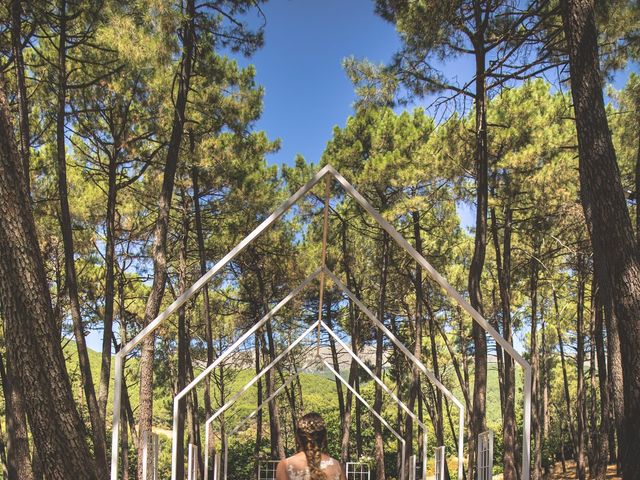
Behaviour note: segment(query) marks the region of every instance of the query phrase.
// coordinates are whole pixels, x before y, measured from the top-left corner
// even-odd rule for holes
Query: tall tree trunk
[[[15,378],[10,378],[9,375],[14,376],[10,363],[5,371],[4,361],[0,355],[0,376],[2,383],[5,405],[7,436],[6,450],[7,480],[29,480],[33,479],[33,473],[30,455],[27,423],[22,396],[16,385]]]
[[[262,436],[262,428],[263,418],[262,409],[260,409],[256,416],[256,433],[254,451],[254,478],[258,478],[260,456],[261,452]],[[262,335],[260,330],[255,333],[255,344],[254,348],[255,352],[255,372],[257,376],[261,370],[260,353],[260,339]],[[260,379],[257,383],[257,389],[256,404],[258,408],[263,404],[263,393],[262,380]]]
[[[120,462],[121,476],[122,480],[129,480],[129,437],[128,433],[130,429],[132,436],[135,436],[135,421],[131,410],[126,377],[123,377],[123,386],[121,394],[122,402],[121,410],[120,437],[121,441],[120,448],[120,452],[121,458]],[[127,323],[125,303],[125,295],[124,291],[125,281],[124,268],[119,271],[118,294],[119,298],[120,336],[120,345],[116,347],[116,352],[122,346],[127,343]],[[123,360],[123,371],[126,371],[126,356]],[[112,335],[112,341],[115,341]]]
[[[484,31],[481,26],[484,22],[483,2],[476,0],[474,4],[475,21],[477,28],[475,47],[475,65],[476,69],[475,92],[475,142],[476,204],[476,215],[474,249],[468,276],[468,287],[471,306],[483,316],[481,280],[485,260],[487,237],[488,185],[488,152],[486,106],[486,53],[484,49]],[[486,335],[483,329],[477,322],[472,321],[472,335],[474,346],[474,382],[472,420],[471,425],[472,429],[469,441],[469,472],[472,477],[475,470],[476,441],[477,435],[486,430],[487,349]]]
[[[200,275],[204,275],[207,271],[205,245],[200,200],[199,175],[199,171],[197,166],[192,166],[191,174],[193,189],[193,198],[195,218],[195,227],[197,240]],[[207,365],[213,363],[215,353],[213,344],[212,325],[212,321],[210,309],[209,290],[209,285],[207,282],[202,289],[203,299],[202,301],[203,305],[202,313],[205,326],[205,340],[207,349],[206,353],[207,357]],[[204,382],[204,412],[206,418],[210,418],[212,414],[211,391],[210,377],[208,375]],[[190,152],[193,158],[195,152],[195,139],[192,131],[190,133]],[[213,445],[213,438],[210,438],[210,445],[204,446],[212,453]]]
[[[113,153],[109,159],[108,174],[108,181],[106,223],[105,270],[105,293],[104,322],[99,390],[98,401],[101,418],[106,420],[106,410],[109,390],[111,369],[111,354],[112,346],[115,292],[115,252],[116,228],[117,182],[117,156]]]
[[[268,402],[271,448],[271,459],[285,459],[285,454],[282,438],[279,408],[277,402],[277,397]],[[273,362],[276,357],[275,348],[275,341],[270,319],[266,324],[266,339],[264,342],[269,360]],[[265,374],[266,396],[270,397],[275,390],[275,376],[272,370]]]
[[[48,480],[67,480],[73,478],[92,480],[99,478],[94,461],[84,437],[84,427],[75,406],[65,364],[47,282],[44,264],[39,247],[34,218],[15,141],[4,90],[0,88],[0,249],[3,253],[0,257],[0,307],[6,322],[5,340],[7,348],[7,363],[21,366],[14,371],[17,387],[23,394],[25,408],[37,450],[41,455],[44,472]]]
[[[637,320],[640,315],[640,257],[621,183],[619,170],[606,114],[602,89],[602,79],[599,69],[598,36],[596,24],[594,0],[562,0],[560,4],[565,35],[568,45],[572,93],[577,129],[579,156],[580,195],[591,238],[594,255],[602,266],[599,276],[600,285],[608,285],[620,330],[626,333],[620,337],[624,382],[624,436],[622,456],[622,467],[625,478],[640,478],[640,374],[640,354],[640,325]]]
[[[414,282],[416,298],[415,303],[414,347],[413,353],[416,358],[421,359],[422,354],[423,320],[423,302],[424,298],[422,268],[419,264],[416,264]],[[420,371],[416,365],[412,363],[411,380],[407,405],[410,411],[414,412],[416,400],[420,389]],[[409,458],[413,452],[413,419],[407,414],[405,426],[405,439],[406,443],[405,458],[405,471],[408,471],[409,463]],[[411,212],[415,247],[418,253],[422,254],[422,241],[420,223],[420,213],[416,211]],[[434,374],[439,378],[438,372]]]
[[[430,307],[428,318],[430,346],[433,372],[436,378],[440,378],[440,369],[438,357],[437,345],[435,340],[436,336],[436,323],[437,321]],[[436,420],[434,425],[436,441],[441,445],[445,445],[443,421],[443,412],[442,393],[439,389],[435,389],[435,404]],[[429,302],[427,294],[425,301]]]
[[[624,437],[624,387],[621,352],[618,325],[609,293],[604,291],[604,286],[600,285],[601,292],[603,290],[604,315],[607,332],[607,364],[609,383],[610,397],[612,401],[612,415],[616,437],[617,448],[616,459],[618,474],[622,473],[621,454],[623,449]]]
[[[340,427],[341,431],[344,431],[345,412],[345,401],[343,391],[343,384],[336,376],[335,380],[336,388],[336,393],[338,398],[338,402],[340,419]],[[331,292],[328,290],[325,291],[325,310],[326,312],[325,317],[327,325],[330,329],[334,329],[332,315],[332,305]],[[329,334],[329,340],[333,366],[336,372],[340,373],[340,366],[335,339]]]
[[[380,289],[379,293],[377,318],[384,323],[386,294],[386,288],[389,258],[389,241],[388,234],[384,231],[382,241],[382,264],[380,270]],[[374,419],[375,446],[376,480],[385,480],[384,449],[384,444],[382,434],[382,425],[379,419]],[[376,331],[376,349],[375,374],[378,378],[382,378],[383,346],[383,332],[379,327]],[[374,410],[379,414],[382,409],[382,388],[377,383],[375,387]]]
[[[347,389],[346,396],[344,418],[342,422],[341,461],[343,465],[349,461],[350,457],[350,451],[349,447],[352,418],[353,395],[350,389]],[[356,314],[353,302],[349,297],[348,302],[349,330],[351,338],[351,348],[354,354],[358,357],[359,345],[359,332],[358,317]],[[348,291],[354,292],[353,284],[352,286],[350,264],[351,260],[347,245],[347,222],[342,222],[341,227],[341,236],[343,267],[345,273]],[[352,358],[350,364],[348,384],[354,388],[357,382],[358,366],[357,362]]]
[[[397,397],[402,401],[403,382],[404,378],[401,366],[401,358],[396,349],[392,354],[393,369],[396,373],[397,381]],[[400,403],[396,403],[396,420],[395,429],[403,438],[407,438],[403,428],[403,410]],[[402,459],[402,454],[403,450],[401,441],[397,439],[396,446],[396,471],[400,472],[403,466]],[[393,335],[399,338],[399,332],[397,326],[396,317],[393,313],[390,317],[390,329]]]
[[[2,466],[2,471],[3,479],[10,480],[15,480],[15,476],[10,478],[8,467],[7,452],[5,441],[5,436],[0,423],[0,462]]]
[[[578,266],[578,281],[576,327],[577,343],[577,352],[576,356],[577,372],[577,390],[576,394],[577,408],[577,427],[576,431],[577,441],[577,456],[576,460],[578,480],[585,480],[586,476],[585,454],[586,454],[585,436],[586,432],[586,401],[584,387],[584,315],[585,285],[581,255],[579,253]]]
[[[194,388],[187,397],[187,415],[189,426],[188,432],[189,436],[189,442],[197,446],[197,478],[204,478],[204,460],[201,442],[199,413],[198,392]],[[189,383],[195,379],[192,359],[190,349],[187,347],[186,356],[187,370],[188,376],[187,378]],[[221,425],[222,439],[221,446],[223,452],[226,446],[226,436],[224,418],[224,414],[220,417]],[[223,366],[221,366],[221,401],[224,405],[225,400],[224,391],[224,377]],[[187,318],[186,328],[187,340],[187,345],[190,345],[191,340],[190,331],[190,323]]]
[[[512,209],[508,203],[504,208],[503,233],[502,250],[500,246],[497,222],[494,209],[491,209],[492,229],[492,235],[496,257],[502,319],[502,335],[508,342],[512,344],[511,300],[511,247],[512,225]],[[516,456],[518,442],[515,412],[515,367],[513,358],[507,354],[503,354],[504,373],[503,440],[504,447],[503,458],[503,470],[504,480],[516,480],[519,474]]]
[[[531,329],[530,333],[531,349],[531,370],[533,379],[532,386],[532,403],[534,407],[532,410],[532,435],[534,440],[532,480],[542,480],[542,433],[540,413],[538,406],[541,401],[540,394],[540,386],[538,336],[538,291],[539,271],[537,259],[538,255],[537,245],[534,249],[534,256],[531,260],[530,287],[531,315]]]
[[[96,395],[86,343],[80,304],[76,270],[71,217],[68,199],[68,191],[66,165],[66,138],[65,134],[66,122],[67,70],[67,5],[66,0],[59,0],[59,30],[57,103],[56,130],[56,146],[58,191],[60,202],[60,224],[63,241],[65,264],[65,277],[70,306],[74,334],[76,342],[81,379],[90,419],[93,444],[97,471],[100,478],[106,479],[108,475],[106,456],[106,447],[105,426],[102,419]]]
[[[184,36],[181,62],[177,80],[178,88],[173,117],[172,129],[165,163],[163,180],[154,232],[153,257],[153,282],[145,308],[143,326],[147,325],[157,317],[164,294],[167,275],[167,237],[172,196],[185,120],[185,115],[193,64],[195,36],[195,0],[187,0],[183,26]],[[151,334],[142,341],[140,361],[139,439],[143,438],[143,432],[152,430],[153,418],[153,364],[155,348],[155,335]],[[142,478],[143,459],[141,442],[138,444],[138,477]]]
[[[557,296],[557,292],[553,290],[554,307],[556,318],[556,331],[558,339],[563,379],[563,387],[566,410],[566,421],[567,421],[572,442],[572,446],[574,458],[577,458],[577,439],[575,429],[573,422],[573,414],[569,386],[565,352],[564,349],[564,342],[560,326],[559,327],[560,315]]]
[[[195,218],[195,225],[197,240],[200,275],[204,275],[207,271],[205,246],[200,201],[199,176],[198,168],[193,166],[191,173],[194,194],[193,198]],[[207,347],[207,365],[213,364],[214,353],[210,308],[208,283],[202,288],[203,298],[203,320],[205,324],[205,339]],[[208,419],[211,415],[212,411],[211,403],[210,382],[208,378],[205,380],[204,397],[204,402],[205,414]],[[194,154],[195,147],[193,134],[190,135],[191,147],[191,153]]]
[[[276,397],[268,402],[271,449],[271,459],[284,459],[285,455],[284,446],[282,441],[280,416]],[[276,348],[271,319],[266,322],[266,340],[263,336],[263,351],[271,363],[276,359]],[[260,268],[255,271],[258,284],[260,298],[259,302],[263,307],[263,315],[266,315],[269,310],[268,297],[265,283]],[[266,398],[270,397],[275,390],[275,376],[272,369],[265,374]],[[251,249],[252,255],[256,253]],[[256,260],[255,265],[259,264]]]
[[[592,438],[590,476],[596,480],[606,480],[606,471],[608,454],[608,419],[609,411],[604,409],[608,406],[608,399],[601,395],[598,401],[597,389],[602,394],[606,389],[601,382],[596,382],[596,368],[598,372],[598,378],[605,369],[600,369],[600,348],[597,343],[602,340],[602,307],[599,298],[597,283],[595,276],[592,285],[591,340],[590,345],[590,381],[591,397],[590,410],[591,424],[590,429]],[[598,327],[601,331],[599,338],[597,332]],[[604,360],[604,348],[601,355]]]
[[[542,421],[542,439],[548,438],[550,426],[549,401],[549,392],[550,388],[549,383],[549,365],[547,353],[547,342],[546,338],[547,326],[545,315],[545,308],[546,302],[543,301],[540,308],[541,330],[541,344],[540,353],[541,357],[540,362],[540,379],[542,394],[542,400],[539,404],[540,414],[539,412],[539,417]],[[549,470],[548,465],[544,467],[544,474],[548,476]]]
[[[601,459],[605,466],[610,462],[615,462],[615,438],[613,426],[611,420],[613,419],[609,385],[610,380],[607,370],[607,365],[604,335],[603,331],[604,327],[604,297],[602,289],[597,285],[596,275],[594,275],[594,289],[596,293],[594,336],[594,340],[596,349],[598,374],[598,383],[600,398],[600,418],[603,441],[606,441],[606,447],[608,451],[608,461],[606,456]]]
[[[178,312],[178,359],[175,396],[184,389],[187,383],[187,359],[189,344],[186,322],[186,310],[183,306]],[[174,434],[178,437],[176,458],[178,459],[176,471],[178,480],[184,478],[184,457],[185,445],[184,441],[185,423],[185,414],[189,413],[189,394],[181,399],[179,409],[177,425]],[[187,276],[187,253],[188,245],[189,225],[187,217],[187,209],[182,209],[182,225],[181,240],[179,254],[178,277],[178,295],[182,295],[186,291],[187,285],[186,274]],[[181,192],[183,202],[186,196],[184,192]],[[187,412],[185,412],[185,404]]]
[[[26,86],[22,39],[22,0],[12,0],[11,5],[12,27],[11,37],[17,87],[17,98],[19,114],[19,145],[20,157],[22,161],[26,189],[29,195],[30,189],[30,135],[28,99]]]

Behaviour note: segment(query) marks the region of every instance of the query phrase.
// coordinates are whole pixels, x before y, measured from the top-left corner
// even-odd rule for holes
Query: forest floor
[[[566,464],[567,468],[567,472],[563,473],[562,469],[562,465],[560,462],[556,464],[551,474],[545,477],[545,480],[568,480],[577,479],[576,468],[575,462],[571,461],[567,461]],[[622,477],[616,476],[616,465],[609,465],[607,472],[607,480],[621,480]]]

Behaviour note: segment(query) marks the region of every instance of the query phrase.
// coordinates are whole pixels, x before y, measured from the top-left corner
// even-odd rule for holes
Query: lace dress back
[[[310,475],[308,467],[301,465],[296,465],[297,462],[287,460],[286,469],[288,480],[310,480]],[[326,475],[328,480],[340,480],[341,474],[339,462],[330,457],[327,459],[321,461],[321,468]]]

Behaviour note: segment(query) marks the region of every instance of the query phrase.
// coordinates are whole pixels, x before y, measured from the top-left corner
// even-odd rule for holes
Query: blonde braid
[[[323,450],[327,450],[327,437],[326,426],[320,415],[316,413],[310,413],[299,419],[297,432],[301,446],[304,452],[306,457],[311,480],[328,480],[326,475],[321,469],[321,462]]]

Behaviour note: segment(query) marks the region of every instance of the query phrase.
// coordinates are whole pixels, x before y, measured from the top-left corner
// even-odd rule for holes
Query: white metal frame
[[[221,474],[221,459],[220,454],[216,453],[214,453],[214,465],[213,480],[220,480]],[[205,480],[208,478],[208,472],[206,468],[205,471]]]
[[[198,480],[198,460],[199,450],[197,445],[190,443],[188,447],[188,474],[187,476],[188,480]]]
[[[211,423],[234,404],[245,392],[269,371],[273,368],[292,350],[305,338],[307,337],[319,326],[332,335],[336,335],[324,322],[316,321],[309,327],[269,364],[265,367],[246,384],[205,422],[205,443],[208,444],[210,435]],[[322,364],[372,413],[388,428],[401,443],[403,449],[401,453],[402,459],[401,478],[404,478],[404,465],[406,442],[368,403],[329,363],[319,358],[317,362]],[[390,394],[396,403],[406,410],[411,416],[415,416],[406,406],[372,371],[345,345],[345,349],[360,365],[364,367],[371,378],[380,384],[386,392]],[[259,406],[257,410],[251,413],[248,418],[254,416],[263,406],[277,396],[285,387],[288,382],[303,372],[300,371],[290,377],[287,381]],[[417,420],[423,429],[424,440],[425,446],[427,441],[427,426]],[[226,465],[227,451],[224,451],[225,465],[223,479],[226,480],[227,470]],[[205,471],[208,471],[208,453],[205,453]]]
[[[319,182],[327,175],[333,176],[344,189],[396,242],[400,246],[456,301],[458,305],[468,313],[524,370],[524,400],[522,460],[522,480],[529,480],[530,476],[531,391],[532,385],[531,368],[529,364],[478,312],[458,293],[402,235],[370,205],[368,201],[338,172],[331,165],[326,165],[306,184],[297,191],[226,255],[131,340],[116,353],[115,368],[114,403],[113,408],[112,439],[111,480],[118,480],[119,425],[121,420],[121,397],[123,377],[123,360],[143,339],[150,335],[172,314],[201,289],[214,276],[218,273],[234,258],[283,215]],[[172,480],[176,480],[175,444],[177,440],[175,434],[172,457]],[[174,401],[174,418],[176,404]],[[457,475],[461,478],[460,470]]]
[[[269,460],[259,460],[258,473],[258,480],[275,480],[275,476],[277,467],[279,461]],[[269,467],[265,473],[272,473],[272,476],[262,476],[263,471],[261,467],[265,464],[269,466]]]
[[[383,390],[391,396],[395,403],[399,405],[409,416],[415,420],[423,432],[423,457],[425,476],[424,480],[426,480],[427,446],[428,440],[428,430],[426,425],[422,422],[419,419],[366,365],[348,346],[344,344],[331,328],[323,322],[321,322],[322,328],[336,339],[347,352],[359,365],[363,367],[369,376],[381,386]],[[299,376],[311,367],[318,363],[324,364],[324,362],[320,357],[316,357],[318,362],[313,362],[306,365],[295,373],[289,376],[285,382],[266,399],[252,412],[240,421],[236,426],[228,435],[233,437],[245,423],[253,418],[271,401],[275,398]],[[209,438],[210,425],[213,420],[220,415],[216,413],[205,422],[205,438]],[[205,469],[208,467],[208,458],[205,452]],[[225,448],[224,458],[227,459],[227,452]],[[224,444],[227,448],[229,444]],[[227,472],[225,468],[225,478]]]
[[[459,409],[458,462],[458,479],[462,480],[464,456],[464,406],[424,365],[420,360],[416,358],[374,314],[327,268],[321,268],[316,271],[279,303],[256,324],[242,338],[256,330],[271,318],[305,287],[323,271],[328,278],[333,280],[337,287],[356,304],[376,327],[381,329],[409,360],[416,364],[427,376]],[[316,321],[308,331],[321,325],[341,346],[403,409],[423,430],[425,438],[423,444],[423,475],[426,475],[427,426],[377,377],[355,354],[348,345],[344,343],[340,337],[323,322]],[[218,363],[228,356],[240,345],[239,340],[230,347],[175,397],[174,404],[174,415],[177,415],[177,402],[208,375]],[[301,338],[300,337],[264,369],[269,370],[297,345]],[[215,413],[205,424],[206,438],[205,443],[208,444],[208,425],[222,413],[226,408]],[[236,395],[240,396],[262,376],[262,372],[243,387]],[[232,404],[238,399],[234,397],[227,402]],[[226,471],[226,454],[224,458]],[[207,463],[205,455],[205,468]],[[309,332],[305,332],[304,336]]]
[[[159,437],[156,433],[145,431],[142,438],[143,446],[143,457],[142,474],[143,480],[149,480],[149,474],[148,470],[149,464],[149,450],[151,453],[151,480],[158,480],[158,465],[159,443]]]
[[[346,462],[345,469],[347,480],[370,480],[370,468],[369,464],[358,462]]]
[[[416,477],[416,471],[417,467],[416,463],[417,461],[416,456],[415,454],[410,457],[409,462],[409,473],[408,480],[417,480]],[[426,475],[425,473],[425,477],[426,479]]]
[[[445,480],[445,467],[446,451],[445,446],[440,446],[435,449],[435,480]]]
[[[493,457],[494,435],[493,430],[488,430],[478,435],[477,448],[477,463],[478,475],[477,473],[478,480],[492,480],[493,476]]]

